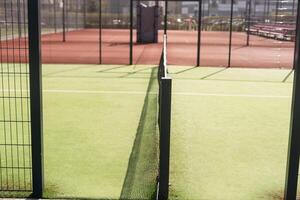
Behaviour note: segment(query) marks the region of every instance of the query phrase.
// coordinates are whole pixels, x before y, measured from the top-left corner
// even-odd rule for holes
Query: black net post
[[[202,21],[202,0],[199,0],[198,3],[198,31],[197,46],[197,66],[200,66],[200,51],[201,41],[201,37]]]
[[[299,167],[300,145],[300,122],[299,124],[300,118],[300,59],[299,61],[300,55],[300,32],[297,30],[296,39],[295,53],[294,66],[294,81],[293,90],[291,118],[290,131],[288,151],[287,166],[286,176],[285,191],[285,199],[290,200],[295,200],[297,196],[297,189],[298,177]],[[300,4],[298,4],[297,22],[297,26],[300,27],[300,17],[299,13],[300,9]]]
[[[233,10],[234,0],[231,0],[231,5],[230,16],[230,20],[229,24],[230,23],[229,38],[229,50],[228,63],[228,67],[231,67],[231,59],[232,43],[232,37],[233,21]]]
[[[160,81],[161,87],[160,98],[159,96],[160,104],[159,121],[160,137],[159,148],[160,146],[159,167],[159,175],[158,196],[158,200],[166,200],[168,199],[169,189],[169,176],[170,148],[170,138],[171,116],[171,99],[172,83],[172,79],[168,77],[168,78],[163,77]]]
[[[28,23],[29,35],[28,33],[29,41],[29,55],[30,89],[30,100],[31,122],[31,127],[32,159],[32,174],[33,198],[41,198],[43,193],[43,153],[42,114],[42,93],[41,70],[41,56],[40,19],[40,1],[34,1],[28,0]]]

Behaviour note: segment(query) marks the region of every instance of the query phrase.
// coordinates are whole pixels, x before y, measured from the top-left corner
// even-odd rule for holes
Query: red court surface
[[[246,33],[238,32],[234,32],[232,40],[232,48],[231,67],[238,67],[265,68],[292,68],[294,49],[294,42],[281,41],[250,35],[250,45],[246,47]],[[99,48],[99,29],[85,29],[83,30],[69,31],[66,35],[66,42],[62,42],[62,33],[50,34],[44,34],[42,37],[42,59],[43,63],[64,64],[98,64],[100,61],[99,57],[100,53]],[[168,30],[168,46],[167,50],[168,56],[168,64],[175,65],[196,65],[197,53],[197,31],[178,31]],[[200,66],[216,66],[227,67],[229,58],[229,32],[217,32],[203,31],[201,35]],[[102,29],[102,35],[101,60],[103,64],[129,64],[129,30],[113,29]],[[134,44],[133,50],[133,64],[158,64],[162,49],[162,32],[160,32],[158,44]],[[25,62],[24,52],[27,48],[23,39],[16,39],[7,41],[2,40],[1,45],[1,49],[7,49],[3,51],[1,56],[2,62],[12,61],[16,62],[20,61]],[[14,48],[21,48],[17,51],[12,49]],[[134,43],[135,43],[135,31],[134,33]]]

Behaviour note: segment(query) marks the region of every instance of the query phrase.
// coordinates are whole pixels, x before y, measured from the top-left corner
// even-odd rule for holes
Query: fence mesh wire
[[[137,7],[138,3],[148,6],[155,6],[155,1],[133,1],[133,64],[158,64],[164,25],[164,17],[167,13],[167,25],[169,40],[169,64],[184,65],[196,65],[198,54],[197,44],[198,44],[197,34],[199,18],[201,12],[201,21],[200,66],[218,66],[227,67],[230,63],[232,67],[256,67],[291,68],[293,64],[293,56],[296,26],[297,6],[297,0],[271,0],[255,1],[245,0],[233,1],[233,19],[231,19],[231,1],[209,0],[203,0],[200,13],[198,1],[168,1],[168,11],[165,13],[165,1],[158,1],[159,38],[158,43],[148,44],[138,44],[136,39]],[[41,0],[42,54],[44,63],[79,64],[128,64],[130,57],[130,0]],[[249,62],[251,57],[257,56],[257,62]],[[15,11],[13,14],[16,20],[19,15]],[[5,9],[2,1],[2,18]],[[230,27],[232,27],[232,38],[230,38]],[[3,26],[4,19],[1,19],[1,26]],[[10,37],[16,34],[10,32]],[[233,44],[230,48],[230,39]]]
[[[0,92],[0,168],[0,191],[31,191],[32,187],[31,173],[31,140],[30,117],[29,73],[28,58],[27,4],[27,0],[4,0],[0,2]]]
[[[168,58],[169,64],[182,65],[196,65],[197,55],[197,41],[198,21],[198,17],[199,13],[198,8],[199,2],[184,2],[174,1],[172,2],[168,2],[167,24],[168,30],[168,47],[169,51]],[[186,55],[185,50],[189,49],[190,53]],[[179,55],[181,55],[181,59],[176,58]]]
[[[295,33],[296,28],[295,24],[296,20],[295,13],[296,2],[292,0],[286,1],[261,1],[256,4],[246,1],[239,4],[235,4],[234,7],[233,23],[232,52],[231,62],[232,66],[247,67],[257,67],[262,66],[272,68],[291,68],[293,64],[293,56]],[[255,62],[253,62],[253,57],[255,57]]]

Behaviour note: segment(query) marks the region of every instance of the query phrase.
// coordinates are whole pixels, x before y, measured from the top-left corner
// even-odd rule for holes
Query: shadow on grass
[[[151,77],[148,84],[147,93],[144,100],[144,103],[140,118],[139,123],[137,130],[135,139],[129,161],[126,176],[123,185],[120,197],[121,200],[132,199],[155,199],[156,193],[156,187],[158,171],[158,146],[157,123],[157,95],[150,95],[158,90],[158,83],[156,83],[157,79],[155,78],[157,73],[157,68],[153,68],[151,72]]]
[[[89,65],[91,66],[84,66],[76,67],[68,69],[58,71],[46,73],[43,75],[43,77],[52,76],[54,75],[63,73],[68,72],[75,71],[80,69],[96,67],[93,65]]]
[[[278,192],[274,191],[276,192],[269,192],[267,196],[268,199],[271,200],[285,200],[284,195],[284,191],[276,191]],[[298,191],[297,196],[298,197],[294,200],[300,200],[300,194]]]
[[[120,65],[122,66],[111,67],[113,68],[108,68],[103,70],[97,71],[99,73],[106,72],[117,69],[130,67],[133,65]]]
[[[130,72],[124,72],[128,74],[126,74],[119,77],[120,78],[125,78],[131,75],[138,74],[139,74],[143,71],[144,71],[155,68],[156,67],[153,67],[149,68],[145,68],[138,70]],[[150,74],[150,73],[142,73],[145,74]],[[152,71],[151,74],[152,75]]]
[[[224,68],[222,69],[217,71],[202,77],[201,80],[203,80],[213,76],[222,72],[228,69],[229,68]]]
[[[170,74],[180,74],[194,69],[199,68],[200,67],[197,66],[193,67],[186,69],[173,73]]]
[[[294,70],[291,70],[284,78],[282,81],[284,83],[288,80],[291,75],[293,74]]]

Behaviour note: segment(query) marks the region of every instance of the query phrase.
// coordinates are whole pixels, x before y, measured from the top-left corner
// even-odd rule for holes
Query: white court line
[[[266,95],[248,94],[231,94],[213,93],[191,93],[179,92],[175,92],[171,94],[173,94],[177,95],[190,96],[208,96],[225,97],[242,97],[259,98],[291,98],[291,96],[283,95]]]
[[[205,96],[226,97],[236,97],[257,98],[280,98],[282,99],[291,98],[291,96],[285,95],[269,95],[251,94],[247,94],[219,93],[211,93],[183,92],[173,92],[172,95],[187,96]],[[45,93],[59,93],[80,94],[117,94],[138,95],[145,95],[148,93],[145,91],[129,91],[123,90],[125,91],[109,90],[49,90],[47,89],[42,91]],[[9,90],[0,90],[0,92],[9,92]],[[158,94],[155,92],[150,92],[147,94]],[[14,90],[10,90],[10,92],[15,92]],[[20,90],[16,90],[16,92],[21,92]],[[22,90],[23,92],[27,92],[26,90]]]

